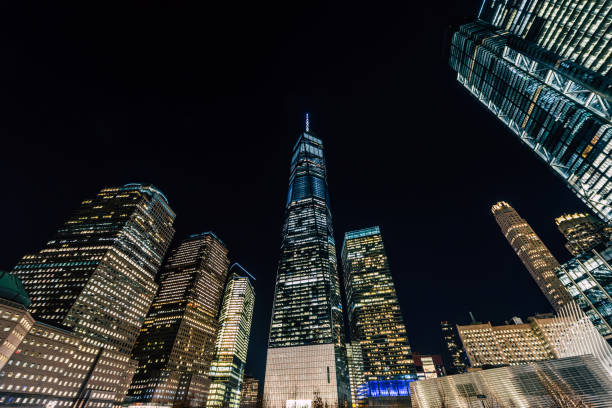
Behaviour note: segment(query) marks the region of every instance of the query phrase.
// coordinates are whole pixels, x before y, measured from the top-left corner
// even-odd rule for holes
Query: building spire
[[[309,117],[309,113],[306,113],[305,116],[305,131],[308,132],[309,132],[309,124],[310,126]]]

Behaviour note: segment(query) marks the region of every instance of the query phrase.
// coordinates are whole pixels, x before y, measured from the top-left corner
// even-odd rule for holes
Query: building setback
[[[103,188],[94,198],[83,201],[77,210],[39,253],[24,256],[12,271],[19,277],[32,300],[30,311],[36,319],[54,326],[67,328],[82,336],[84,342],[96,347],[101,347],[127,354],[131,352],[157,288],[154,279],[174,233],[172,226],[175,216],[163,194],[153,186],[140,184],[128,184],[122,187]]]
[[[268,347],[264,388],[264,404],[271,408],[285,408],[296,405],[296,401],[312,401],[319,398],[331,406],[346,407],[350,404],[350,390],[345,352],[343,346],[343,316],[338,277],[335,245],[322,140],[316,137],[310,130],[307,122],[306,130],[300,134],[293,150],[289,183],[282,233],[280,260],[277,273]]]
[[[502,201],[492,206],[492,212],[502,232],[551,305],[558,312],[562,306],[571,301],[571,297],[554,272],[559,265],[557,261],[527,222],[521,217],[516,210],[507,203]]]
[[[342,249],[342,258],[351,340],[360,344],[363,356],[363,374],[366,381],[385,380],[414,379],[416,373],[411,356],[411,351],[388,261],[379,227],[373,227],[345,233]]]
[[[221,303],[229,268],[228,250],[223,242],[212,232],[190,235],[173,249],[164,264],[160,277],[160,288],[150,309],[133,352],[133,357],[140,362],[129,391],[127,401],[133,403],[177,404],[183,402],[196,406],[206,403],[206,393],[209,385],[208,374],[214,354],[214,346],[218,330],[217,316]]]
[[[255,299],[255,293],[252,283],[253,277],[237,263],[232,266],[230,271],[231,275],[226,287],[219,319],[220,327],[215,346],[215,357],[210,368],[211,385],[206,405],[208,407],[217,407],[240,408],[242,382],[246,363]]]
[[[610,32],[612,21],[612,10],[607,2],[596,0],[575,1],[569,0],[550,1],[542,0],[508,1],[484,0],[476,21],[462,26],[453,36],[450,51],[450,65],[457,73],[457,80],[476,98],[511,130],[524,145],[537,154],[595,214],[605,221],[612,220],[612,185],[610,169],[612,165],[612,125],[610,127],[612,90],[610,75],[612,64],[612,48]]]

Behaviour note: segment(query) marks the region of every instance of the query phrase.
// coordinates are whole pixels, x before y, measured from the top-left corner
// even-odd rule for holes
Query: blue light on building
[[[366,397],[370,398],[385,397],[410,396],[410,382],[415,381],[414,379],[408,379],[404,380],[396,380],[374,381],[367,381],[367,393]]]

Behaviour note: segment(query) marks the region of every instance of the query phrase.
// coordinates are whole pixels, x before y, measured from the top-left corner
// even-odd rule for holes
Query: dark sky
[[[325,142],[337,248],[346,230],[381,225],[411,343],[419,353],[440,352],[439,320],[467,323],[469,310],[480,320],[500,323],[514,315],[528,316],[551,308],[502,235],[489,210],[497,200],[508,200],[531,224],[561,262],[569,258],[552,219],[564,212],[585,208],[536,156],[456,82],[446,60],[448,27],[474,17],[479,5],[478,1],[453,2],[287,2],[280,6],[262,2],[185,5],[136,2],[60,5],[5,2],[0,6],[0,125],[3,224],[0,239],[0,268],[11,269],[23,254],[39,250],[76,206],[105,186],[136,182],[152,182],[166,194],[177,215],[176,238],[212,229],[227,243],[232,256],[256,276],[257,299],[247,367],[262,379],[291,149],[303,124],[304,111],[311,112],[311,127]]]

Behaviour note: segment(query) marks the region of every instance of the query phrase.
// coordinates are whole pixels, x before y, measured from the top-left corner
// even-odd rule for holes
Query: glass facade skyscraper
[[[135,403],[174,404],[182,403],[193,406],[203,405],[206,401],[206,393],[209,385],[208,374],[214,354],[214,346],[218,330],[217,316],[222,298],[229,267],[228,250],[223,242],[212,232],[190,235],[173,249],[164,264],[160,277],[160,288],[149,311],[132,355],[140,363],[128,392],[127,402]]]
[[[612,126],[610,120],[612,113],[612,82],[610,78],[612,63],[612,37],[610,33],[612,21],[612,9],[607,1],[596,0],[572,1],[524,0],[484,0],[477,21],[462,26],[452,37],[450,65],[457,73],[457,80],[463,85],[563,179],[574,193],[603,220],[612,221]]]
[[[562,265],[555,269],[555,273],[577,304],[590,319],[593,324],[608,341],[612,341],[612,266],[612,245],[599,251],[595,250],[585,252],[578,255]]]
[[[527,222],[506,202],[499,202],[492,206],[492,212],[502,232],[533,278],[547,299],[556,311],[566,304],[571,301],[571,297],[554,272],[559,265],[557,261]]]
[[[281,252],[277,274],[268,348],[264,392],[265,403],[272,408],[286,408],[287,404],[295,406],[314,399],[316,392],[324,402],[341,407],[349,405],[350,395],[345,354],[343,347],[343,316],[337,270],[336,250],[333,232],[322,140],[316,137],[306,126],[306,131],[300,134],[293,150],[289,183],[282,233]]]
[[[609,241],[612,234],[612,228],[605,223],[590,214],[579,213],[567,214],[554,219],[560,232],[564,235],[567,240],[566,247],[572,255],[577,255],[595,248]]]
[[[350,330],[352,342],[360,342],[364,366],[363,373],[366,381],[410,379],[416,378],[416,373],[398,299],[379,227],[372,227],[345,233],[342,249],[342,260]]]
[[[157,286],[154,280],[174,233],[173,224],[175,216],[163,194],[153,186],[141,184],[128,184],[121,187],[104,188],[94,198],[83,201],[78,209],[59,230],[54,238],[38,253],[24,256],[12,271],[19,277],[32,300],[30,311],[36,319],[57,326],[67,327],[83,337],[88,344],[129,354],[132,350],[147,312],[153,300]]]
[[[255,292],[251,281],[253,277],[237,263],[230,270],[231,275],[226,287],[219,319],[220,327],[215,346],[215,357],[210,369],[211,384],[206,407],[218,407],[239,408],[241,404],[241,394],[244,371],[246,363],[255,298]]]

